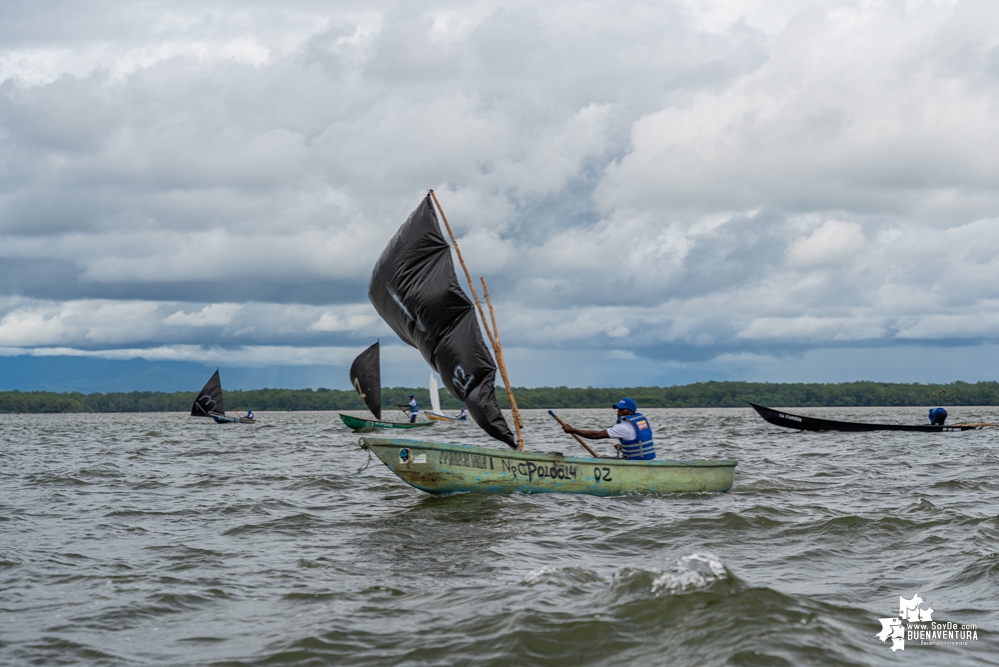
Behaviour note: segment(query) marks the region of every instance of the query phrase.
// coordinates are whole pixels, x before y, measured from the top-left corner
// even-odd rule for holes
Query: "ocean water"
[[[999,665],[999,429],[959,433],[799,433],[768,425],[748,409],[713,410],[649,410],[661,458],[739,458],[733,489],[727,493],[604,498],[562,495],[463,495],[435,498],[408,486],[357,447],[357,437],[332,413],[259,413],[257,425],[222,425],[178,414],[82,415],[0,415],[0,665],[948,665]],[[896,652],[878,638],[882,618],[898,617],[900,598],[917,595],[934,622],[976,626],[977,638],[955,645],[925,645],[910,639]],[[579,448],[543,411],[526,412],[528,448],[573,453]],[[922,423],[922,408],[797,410],[834,419]],[[415,437],[489,444],[473,425],[436,425]],[[613,417],[611,409],[566,411],[561,415],[583,428],[607,427]],[[999,420],[997,408],[950,408],[952,420]]]

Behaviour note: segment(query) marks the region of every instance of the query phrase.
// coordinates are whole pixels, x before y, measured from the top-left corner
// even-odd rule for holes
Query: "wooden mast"
[[[468,283],[484,329],[493,348],[500,371],[504,381],[505,387],[514,417],[514,422],[519,450],[524,451],[524,445],[521,430],[522,423],[508,378],[501,350],[498,346],[498,339],[490,328],[472,279],[463,258],[455,237],[433,189],[429,189],[430,193],[447,230],[454,249],[465,274]],[[495,327],[495,318],[493,320]]]
[[[488,291],[485,279],[480,276],[480,280],[482,285],[485,299],[490,312],[494,337],[494,343],[497,360],[511,407],[520,450],[524,452],[524,447],[521,432],[523,425],[518,408],[507,373],[506,367],[494,311]]]
[[[486,320],[484,312],[470,275],[453,232],[441,207],[433,189],[429,191],[435,203],[452,242],[451,244],[455,251],[465,274],[469,285],[484,328],[491,345],[495,348],[495,340]]]

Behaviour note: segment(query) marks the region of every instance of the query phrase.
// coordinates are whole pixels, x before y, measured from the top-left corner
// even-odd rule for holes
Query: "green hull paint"
[[[630,494],[701,492],[724,492],[732,487],[737,460],[703,460],[687,461],[671,460],[633,461],[565,456],[555,453],[524,452],[448,443],[366,437],[361,439],[361,447],[370,451],[405,482],[428,493],[441,494],[470,492],[489,493],[578,493],[604,496]]]
[[[369,420],[358,418],[341,413],[338,414],[347,426],[355,430],[372,430],[378,428],[385,428],[406,429],[431,426],[435,423],[432,421],[421,421],[413,423],[385,422],[386,421]]]

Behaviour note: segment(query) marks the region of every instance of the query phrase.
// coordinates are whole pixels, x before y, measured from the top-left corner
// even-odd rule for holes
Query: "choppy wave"
[[[430,497],[407,486],[377,462],[367,467],[354,435],[331,413],[260,414],[255,426],[219,426],[181,415],[0,416],[0,604],[0,664],[177,665],[947,665],[999,664],[999,490],[994,435],[984,431],[929,438],[914,434],[800,434],[774,430],[747,410],[651,411],[662,452],[676,458],[732,457],[741,460],[731,493],[609,498],[548,495]],[[899,596],[917,592],[933,606],[935,618],[979,626],[979,639],[968,646],[907,646],[898,654],[876,638],[880,618],[898,612]],[[544,413],[527,413],[528,430],[542,449],[573,447]],[[473,427],[435,425],[434,438],[489,444]],[[570,419],[581,428],[598,428],[608,416],[602,411],[577,411]],[[829,411],[832,418],[893,421],[891,411],[856,413]]]

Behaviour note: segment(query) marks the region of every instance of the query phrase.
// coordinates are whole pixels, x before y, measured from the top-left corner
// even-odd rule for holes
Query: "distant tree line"
[[[999,405],[999,382],[933,384],[899,384],[860,382],[834,384],[721,382],[704,382],[672,387],[597,388],[542,387],[538,388],[515,388],[515,395],[521,408],[607,408],[624,396],[632,397],[641,408],[662,407],[746,407],[750,402],[779,407],[929,406],[944,405],[987,406]],[[0,391],[0,413],[127,412],[188,412],[191,408],[197,392],[72,393]],[[320,388],[316,390],[270,389],[225,392],[225,404],[230,411],[251,408],[258,411],[279,410],[364,410],[365,406],[356,392]],[[410,393],[415,394],[422,408],[430,408],[427,388],[382,388],[383,412],[389,413],[397,406],[406,404]],[[458,410],[462,405],[443,390],[440,401],[444,410]],[[499,387],[496,393],[502,407],[508,407],[507,394]]]

